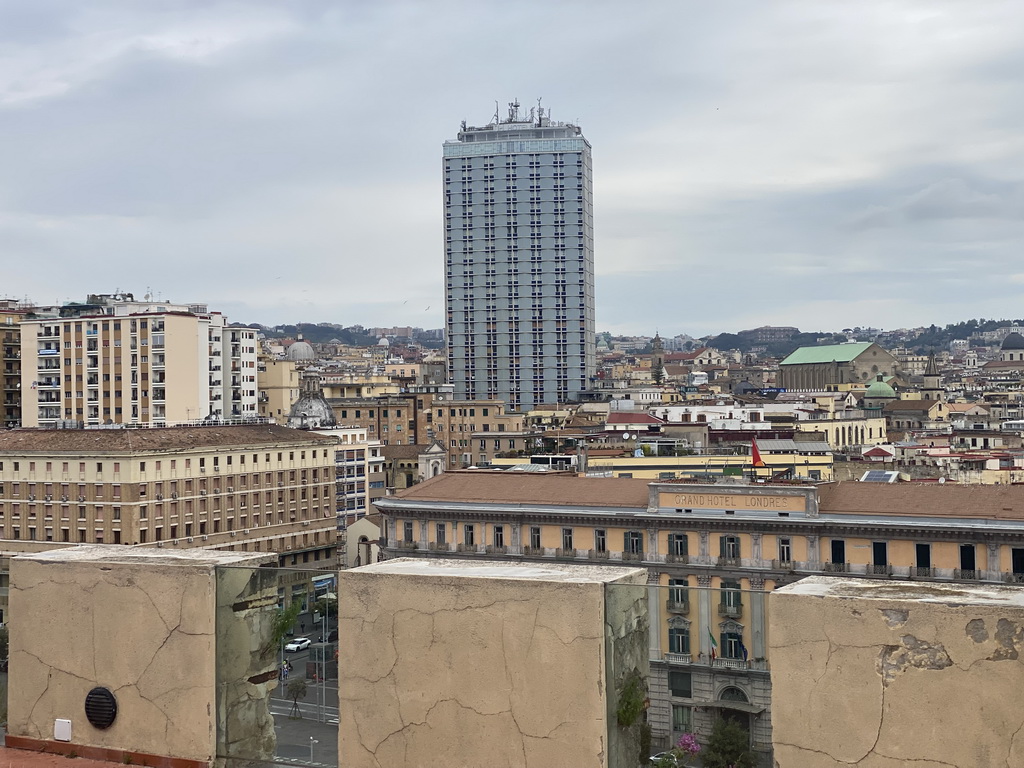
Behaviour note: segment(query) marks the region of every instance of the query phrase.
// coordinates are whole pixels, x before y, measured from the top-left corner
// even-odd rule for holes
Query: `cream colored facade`
[[[797,432],[821,433],[833,449],[840,451],[852,446],[877,445],[887,442],[886,418],[882,417],[869,417],[865,418],[832,418],[801,420],[793,422]]]
[[[1024,684],[1024,668],[1018,659],[1024,624],[1024,593],[1019,588],[933,584],[898,584],[812,577],[774,592],[771,598],[772,684],[777,700],[771,715],[778,768],[815,768],[917,766],[995,768],[1024,765],[1024,744],[1017,737],[1021,727],[1020,692]]]
[[[646,598],[642,569],[559,565],[525,568],[512,564],[471,565],[462,561],[399,559],[341,572],[339,579],[339,652],[351,671],[339,680],[339,764],[351,768],[377,768],[381,766],[471,766],[615,768],[635,767],[639,750],[639,722],[626,730],[615,721],[619,695],[630,672],[647,673],[646,634],[641,619]]]
[[[277,423],[286,423],[292,406],[299,398],[299,375],[294,361],[263,358],[258,362],[257,379],[259,394],[259,415],[264,418],[272,419]]]
[[[219,420],[254,418],[258,415],[255,330],[226,327],[223,316],[216,313],[160,312],[133,305],[123,308],[137,312],[26,320],[21,322],[23,425],[53,427],[65,421],[88,425],[119,424],[161,425],[199,421],[209,417]]]

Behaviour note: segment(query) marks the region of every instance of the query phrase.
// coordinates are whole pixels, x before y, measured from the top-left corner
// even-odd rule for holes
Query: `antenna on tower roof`
[[[498,124],[500,120],[499,111],[499,102],[495,99],[495,112],[493,118],[493,123]]]

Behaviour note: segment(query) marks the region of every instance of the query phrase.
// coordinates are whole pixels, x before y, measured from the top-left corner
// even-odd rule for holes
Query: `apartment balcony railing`
[[[428,542],[428,550],[433,551],[450,551],[450,547],[448,543]]]
[[[689,614],[689,601],[685,599],[682,600],[669,598],[666,602],[666,608],[669,612],[679,614]]]
[[[741,565],[741,561],[739,557],[727,556],[717,557],[717,564],[721,567],[738,567]]]
[[[1010,583],[1019,584],[1024,583],[1024,573],[1006,573],[1003,577],[1005,582]]]
[[[844,562],[842,563],[833,563],[827,562],[822,564],[822,571],[829,573],[845,573],[849,571],[849,564]]]
[[[458,552],[478,552],[478,546],[474,544],[459,543],[456,548]]]
[[[502,555],[508,553],[508,546],[489,545],[485,547],[486,554],[497,554]]]
[[[793,560],[772,560],[772,568],[776,570],[785,570],[790,571],[794,570],[795,566]]]
[[[969,580],[976,580],[980,578],[980,570],[962,569],[954,569],[953,575],[954,579]]]
[[[892,565],[888,564],[868,564],[865,572],[869,575],[891,575],[893,571]]]
[[[418,548],[418,543],[409,541],[398,541],[397,544],[397,548],[405,550],[414,550]]]
[[[665,555],[665,563],[671,563],[684,564],[690,562],[690,557],[686,554],[677,554],[669,553]]]
[[[677,653],[665,652],[663,656],[664,661],[670,664],[692,664],[692,653]]]
[[[622,552],[622,560],[627,561],[643,561],[644,557],[644,553],[642,551],[638,552]]]
[[[576,557],[576,548],[557,548],[555,551],[555,558],[562,558],[571,559]]]
[[[600,550],[592,549],[588,551],[588,558],[592,560],[609,560],[609,552],[606,550]]]
[[[934,578],[936,575],[936,569],[933,567],[910,567],[909,571],[909,575],[914,578]]]
[[[737,602],[719,603],[718,610],[718,614],[719,616],[736,618],[742,616],[742,603],[735,601]]]
[[[545,548],[541,547],[536,547],[524,546],[522,549],[522,553],[527,556],[535,556],[533,557],[542,556],[545,554]]]

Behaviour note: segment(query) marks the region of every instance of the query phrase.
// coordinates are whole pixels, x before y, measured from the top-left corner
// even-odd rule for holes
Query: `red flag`
[[[766,466],[761,457],[756,442],[756,438],[752,438],[752,466],[756,468]]]

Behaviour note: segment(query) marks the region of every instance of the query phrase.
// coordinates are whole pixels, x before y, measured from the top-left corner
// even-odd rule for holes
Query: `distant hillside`
[[[982,318],[946,325],[943,329],[933,324],[914,337],[908,339],[903,343],[907,347],[913,349],[919,354],[925,354],[932,349],[947,349],[950,342],[959,339],[969,339],[973,336],[980,333],[994,331],[1001,327],[1024,324],[1024,320],[1009,320],[1005,319],[989,320]]]
[[[329,343],[336,340],[341,343],[356,346],[371,346],[377,343],[377,338],[367,334],[361,325],[348,328],[336,325],[301,323],[298,324],[287,324],[270,327],[257,324],[249,324],[245,327],[258,329],[269,338],[297,338],[300,333],[303,339],[312,343]]]
[[[723,333],[707,341],[707,345],[719,350],[726,350],[735,349],[746,352],[755,347],[766,348],[768,356],[781,358],[787,356],[796,349],[803,346],[814,346],[819,345],[818,338],[827,338],[821,344],[843,343],[848,338],[844,335],[820,331],[818,332],[796,333],[790,340],[773,342],[760,342],[756,340],[753,332],[742,332],[738,334]]]

